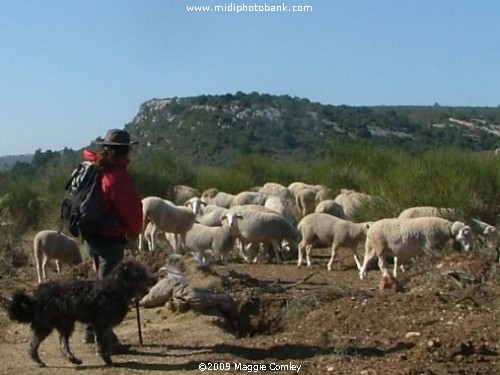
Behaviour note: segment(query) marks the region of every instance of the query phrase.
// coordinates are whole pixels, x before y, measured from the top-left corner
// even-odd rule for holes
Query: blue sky
[[[133,119],[141,103],[150,99],[244,92],[256,92],[304,98],[325,104],[342,105],[415,105],[500,106],[500,2],[463,0],[254,0],[248,1],[198,0],[0,0],[0,155],[31,153],[38,149],[55,151],[68,147],[76,149],[84,146],[110,128],[120,128]],[[310,12],[232,12],[189,12],[187,6],[243,6],[286,5],[291,11],[293,6],[313,6]]]

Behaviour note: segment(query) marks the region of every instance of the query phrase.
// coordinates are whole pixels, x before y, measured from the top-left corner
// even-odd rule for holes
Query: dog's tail
[[[19,322],[24,323],[30,323],[33,321],[34,313],[34,301],[30,298],[26,292],[22,291],[17,291],[13,296],[11,301],[8,307],[8,315],[9,319]]]

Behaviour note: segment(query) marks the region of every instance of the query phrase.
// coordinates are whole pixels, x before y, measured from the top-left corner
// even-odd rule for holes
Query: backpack
[[[85,161],[79,164],[72,173],[70,178],[65,187],[65,192],[60,211],[60,216],[63,228],[76,237],[88,238],[95,234],[99,226],[101,219],[101,179],[100,166],[92,162]]]

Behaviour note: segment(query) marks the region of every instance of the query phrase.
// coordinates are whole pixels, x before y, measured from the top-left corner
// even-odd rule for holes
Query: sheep
[[[442,248],[451,238],[462,246],[466,252],[474,247],[474,236],[471,227],[459,221],[453,222],[442,218],[432,217],[410,219],[390,218],[377,221],[368,229],[365,245],[365,255],[362,267],[359,272],[360,280],[367,276],[367,266],[373,257],[378,256],[378,265],[383,277],[390,277],[387,267],[386,258],[391,253],[394,257],[394,264],[393,275],[396,279],[398,263],[417,256],[426,251]]]
[[[343,207],[333,199],[327,199],[318,203],[315,210],[316,213],[326,213],[339,218],[345,219],[345,215]]]
[[[454,210],[447,208],[439,208],[431,206],[419,206],[415,207],[412,207],[405,209],[399,214],[398,218],[408,218],[429,217],[439,217],[449,219],[456,214],[455,213]]]
[[[299,182],[294,182],[290,184],[289,183],[288,189],[291,193],[294,198],[295,198],[296,194],[297,191],[303,188],[313,186],[304,182],[298,181]]]
[[[299,222],[298,227],[302,235],[302,239],[298,247],[298,267],[302,264],[304,249],[306,254],[307,266],[311,266],[310,253],[312,249],[318,244],[331,245],[331,257],[327,266],[328,271],[331,271],[332,265],[335,258],[337,249],[344,247],[352,249],[354,259],[358,269],[362,268],[357,255],[357,247],[359,243],[365,239],[368,230],[372,222],[356,223],[335,217],[326,213],[313,213],[306,216]]]
[[[266,195],[267,196],[276,196],[280,197],[283,201],[293,202],[294,199],[292,194],[290,190],[286,187],[278,183],[272,182],[266,182],[258,191],[261,193]]]
[[[238,223],[238,219],[243,219],[242,215],[229,212],[222,216],[222,226],[212,227],[196,223],[193,226],[186,234],[186,248],[192,251],[196,257],[202,259],[202,263],[205,263],[204,255],[206,250],[212,250],[215,255],[219,257],[221,261],[225,261],[228,254],[235,246],[236,240],[239,234]]]
[[[206,204],[212,204],[227,208],[229,208],[235,196],[232,194],[221,192],[215,188],[211,188],[204,191],[201,196],[202,201]]]
[[[230,212],[242,215],[244,219],[239,224],[241,246],[242,255],[246,258],[244,251],[246,245],[262,243],[266,247],[270,245],[273,247],[277,262],[282,262],[279,243],[283,240],[287,241],[292,245],[297,244],[300,240],[300,232],[282,216],[262,206],[254,205],[246,205],[242,206],[231,207]],[[255,260],[255,255],[251,259]]]
[[[206,205],[201,209],[196,218],[196,222],[208,226],[220,226],[222,222],[223,215],[227,213],[229,209],[215,205]]]
[[[171,189],[170,197],[172,202],[177,205],[182,205],[186,203],[190,199],[194,197],[200,197],[200,193],[198,189],[185,185],[174,185]]]
[[[61,269],[59,262],[64,262],[73,265],[78,265],[83,261],[78,244],[75,240],[64,234],[54,230],[44,230],[37,233],[34,238],[34,254],[36,265],[38,279],[38,283],[42,283],[46,278],[45,266],[48,260],[53,259],[56,261],[55,262],[58,275]]]
[[[302,217],[314,212],[316,200],[317,192],[313,187],[306,187],[299,189],[295,192],[295,200],[297,209]]]
[[[269,209],[281,215],[282,216],[293,225],[296,225],[296,219],[293,213],[292,207],[290,205],[289,201],[285,200],[278,196],[268,196],[264,203],[264,207]]]
[[[196,215],[200,212],[202,208],[205,204],[199,197],[192,197],[185,202],[184,205],[192,210],[195,215]]]
[[[235,195],[230,205],[230,207],[241,205],[254,204],[259,205],[263,205],[266,199],[266,195],[259,192],[244,191]]]
[[[155,245],[154,238],[157,231],[162,231],[166,233],[175,233],[175,242],[174,251],[179,252],[184,248],[186,232],[193,226],[196,216],[191,209],[187,207],[174,205],[173,202],[158,197],[150,196],[142,199],[143,209],[143,233],[141,233],[139,240],[139,249],[142,249],[142,236],[149,221],[154,223],[151,235],[152,245],[149,251],[155,251]]]
[[[333,200],[342,207],[344,214],[345,219],[353,220],[359,208],[364,204],[370,201],[372,198],[370,195],[352,190],[345,189],[341,189],[340,193]]]
[[[470,225],[475,234],[482,235],[486,240],[490,248],[494,249],[497,253],[495,261],[496,263],[500,263],[500,233],[496,227],[480,220],[474,218],[470,220]]]

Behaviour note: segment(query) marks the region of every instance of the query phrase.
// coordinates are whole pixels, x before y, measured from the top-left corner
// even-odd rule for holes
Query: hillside
[[[248,94],[238,93],[218,96],[202,96],[186,98],[152,99],[142,104],[136,116],[126,127],[135,139],[140,139],[139,153],[169,149],[175,155],[190,162],[213,165],[221,165],[243,154],[257,153],[274,158],[289,156],[301,160],[323,156],[331,151],[336,145],[358,139],[384,145],[399,145],[412,152],[417,152],[431,148],[449,146],[480,151],[492,150],[500,146],[500,108],[421,106],[398,106],[358,107],[325,105],[304,99],[255,93]]]

